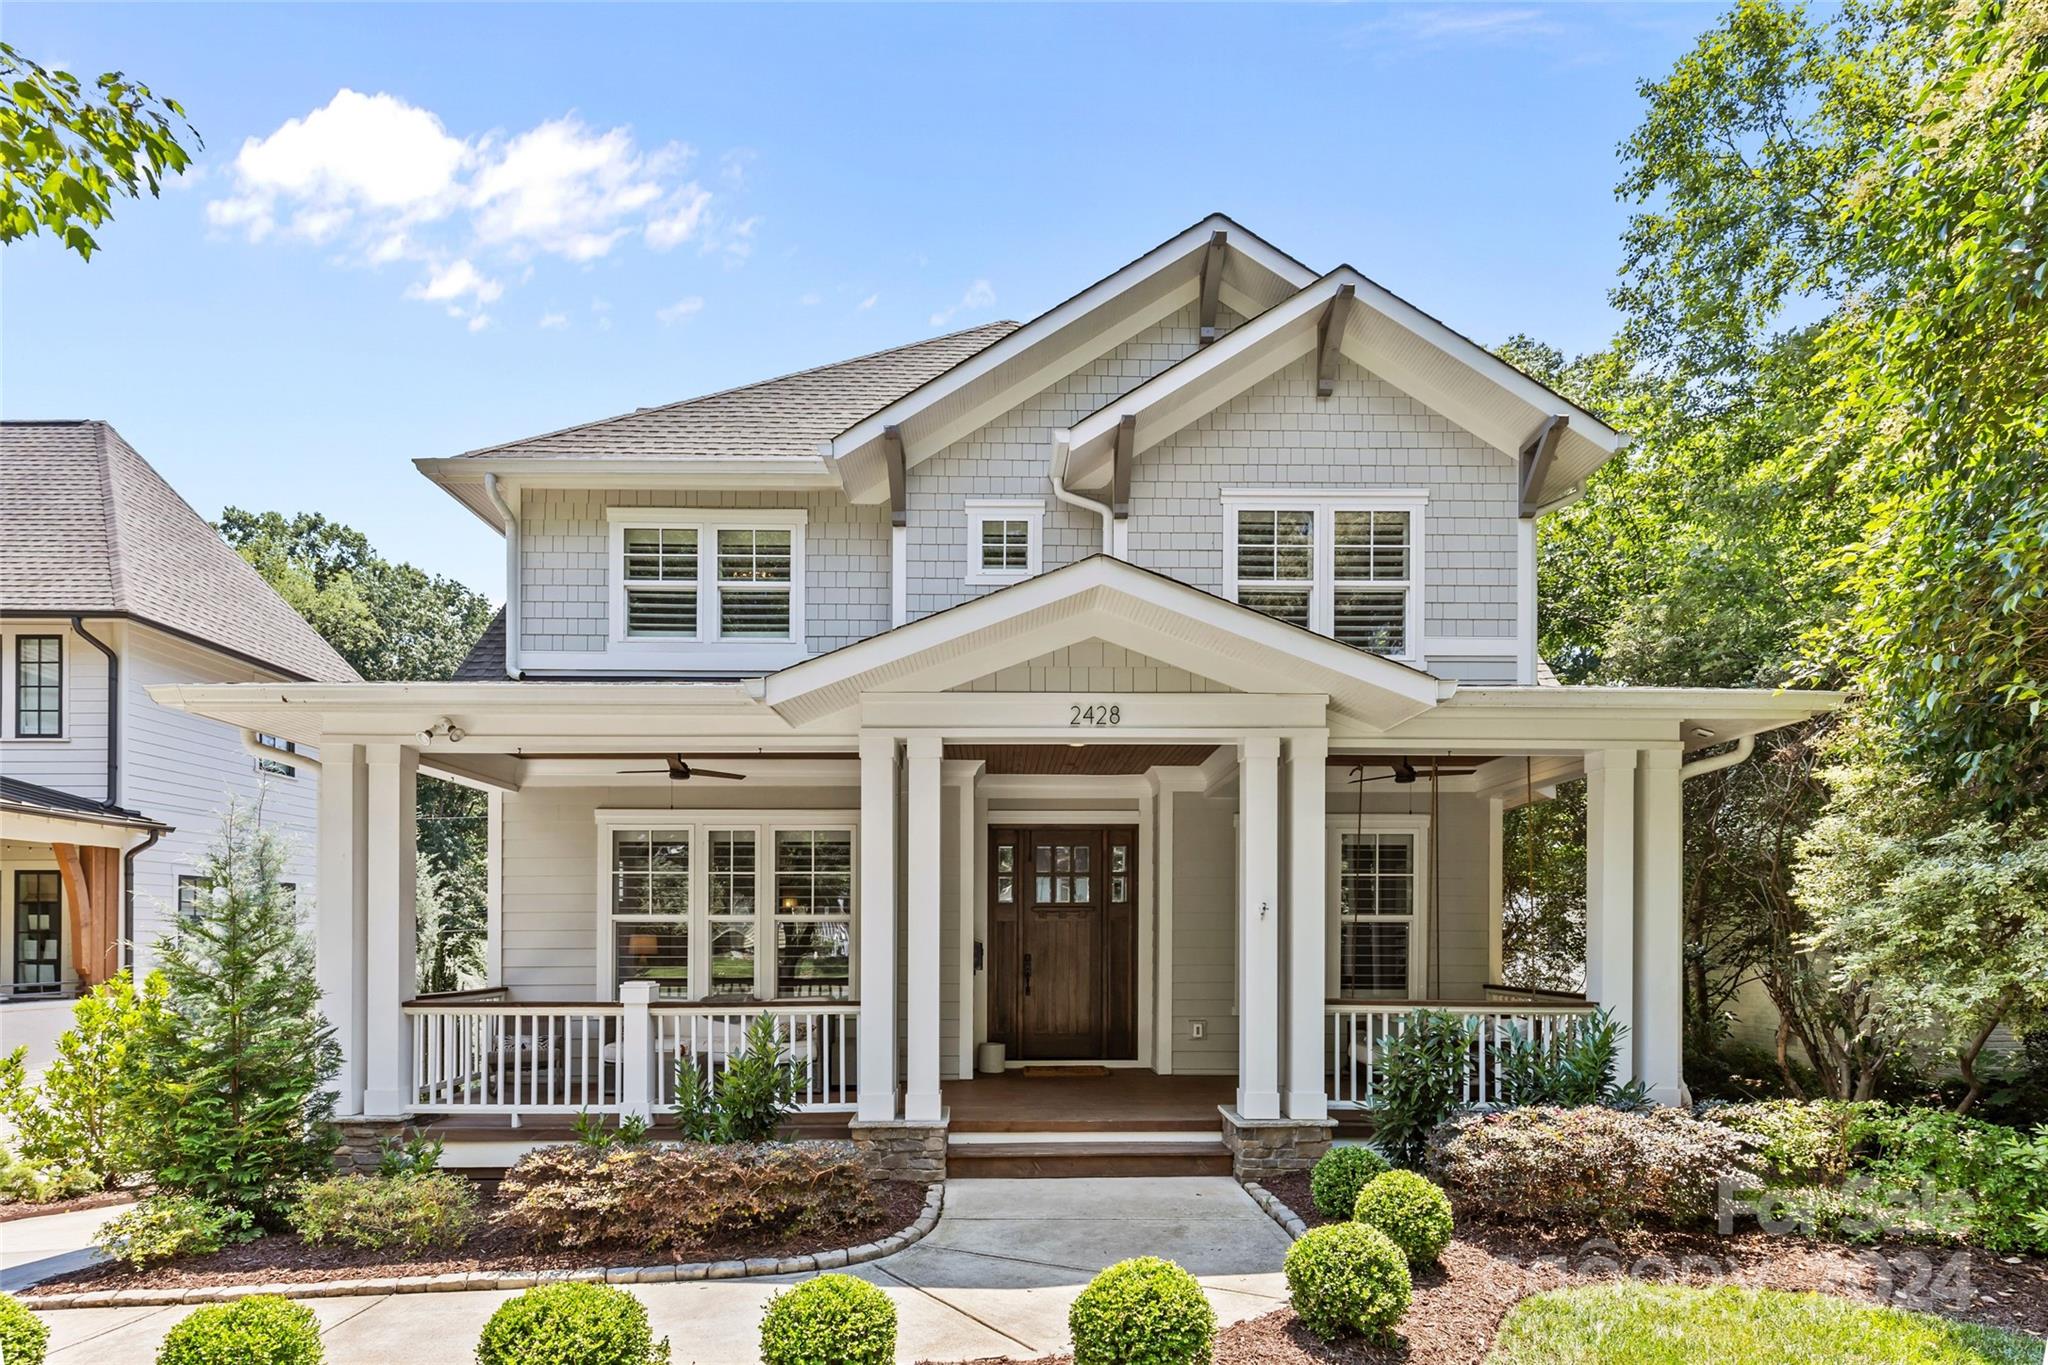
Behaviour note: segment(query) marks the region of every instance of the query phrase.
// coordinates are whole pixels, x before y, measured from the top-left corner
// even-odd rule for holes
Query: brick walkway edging
[[[1285,1203],[1258,1183],[1246,1181],[1243,1186],[1259,1207],[1294,1240],[1298,1240],[1307,1230],[1304,1220]]]
[[[943,1203],[943,1185],[935,1182],[928,1190],[922,1212],[911,1226],[870,1243],[791,1257],[513,1273],[478,1271],[366,1279],[191,1287],[180,1289],[126,1289],[47,1294],[26,1290],[18,1297],[24,1306],[37,1311],[83,1308],[186,1305],[228,1301],[256,1295],[275,1295],[291,1298],[316,1298],[482,1290],[521,1290],[555,1282],[601,1282],[615,1284],[648,1284],[748,1278],[833,1270],[894,1254],[922,1240],[937,1222]]]

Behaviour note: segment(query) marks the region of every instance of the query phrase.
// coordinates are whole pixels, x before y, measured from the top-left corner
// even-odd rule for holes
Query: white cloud
[[[558,312],[546,312],[539,318],[538,326],[544,330],[561,329],[569,326],[569,319],[566,313]]]
[[[972,312],[985,311],[996,303],[996,294],[990,281],[985,278],[976,278],[965,291],[958,303],[933,313],[930,318],[930,325],[935,328],[946,326],[955,316],[963,311]]]
[[[857,305],[857,311],[869,311],[877,305],[881,297],[879,291],[870,294]]]
[[[692,295],[684,297],[673,304],[657,310],[656,317],[665,325],[671,325],[695,315],[703,309],[705,301],[702,297]]]
[[[467,329],[472,333],[477,333],[491,326],[492,320],[488,314],[478,313],[468,318]]]
[[[814,307],[823,302],[822,295],[815,291],[807,291],[799,297],[798,302],[801,307]]]
[[[435,302],[464,301],[461,316],[475,326],[484,305],[503,295],[505,279],[521,285],[536,277],[533,262],[550,257],[587,265],[636,236],[651,250],[666,251],[694,239],[733,266],[749,256],[755,218],[740,219],[712,235],[721,216],[714,193],[682,175],[694,153],[681,142],[643,148],[630,127],[592,128],[570,113],[518,132],[452,133],[435,113],[384,91],[368,95],[344,87],[328,103],[245,142],[225,170],[230,184],[205,206],[211,226],[253,242],[295,240],[337,247],[341,263],[374,267],[413,261],[421,272],[406,289],[406,296]],[[737,190],[750,153],[728,155],[719,177]]]

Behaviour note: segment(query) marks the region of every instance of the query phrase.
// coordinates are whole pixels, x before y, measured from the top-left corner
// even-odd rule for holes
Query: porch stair
[[[1205,1130],[1180,1125],[1142,1130],[1109,1128],[1083,1120],[1069,1120],[1057,1128],[1043,1124],[991,1131],[964,1130],[956,1124],[947,1141],[948,1178],[1008,1178],[1147,1177],[1230,1175],[1232,1159],[1213,1120]]]

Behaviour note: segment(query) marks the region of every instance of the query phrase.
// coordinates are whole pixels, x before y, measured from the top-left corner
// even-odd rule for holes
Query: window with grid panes
[[[699,531],[693,527],[634,527],[624,530],[622,575],[626,593],[626,635],[637,638],[695,638],[698,633],[699,584]]]
[[[757,875],[757,836],[753,830],[711,830],[708,835],[707,916],[710,947],[709,995],[750,997],[756,993]]]
[[[22,635],[15,640],[15,734],[23,738],[54,738],[62,735],[62,637],[54,635]]]
[[[849,996],[852,934],[852,831],[844,829],[790,830],[775,831],[774,906],[776,997],[786,999],[845,999]]]
[[[653,980],[662,999],[690,998],[689,963],[690,933],[690,831],[686,829],[621,829],[611,832],[611,924],[615,985],[634,980]]]
[[[788,639],[791,635],[792,531],[786,528],[719,528],[717,574],[719,602],[718,638]]]
[[[1344,643],[1378,653],[1397,654],[1407,653],[1410,512],[1402,510],[1336,508],[1334,514],[1332,585],[1332,637]]]
[[[1418,931],[1416,835],[1406,832],[1367,831],[1339,831],[1336,876],[1338,923],[1338,975],[1340,994],[1347,998],[1410,998],[1410,967],[1414,936]]]
[[[1338,495],[1298,501],[1276,494],[1272,505],[1263,505],[1259,493],[1227,494],[1229,549],[1234,568],[1231,584],[1239,604],[1363,650],[1403,657],[1416,655],[1416,600],[1420,497],[1413,495]]]
[[[1309,510],[1243,508],[1236,513],[1236,590],[1238,603],[1291,624],[1312,629],[1312,605],[1315,592],[1315,514]]]

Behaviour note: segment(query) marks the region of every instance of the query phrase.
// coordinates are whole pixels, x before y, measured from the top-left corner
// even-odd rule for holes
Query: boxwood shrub
[[[317,1365],[325,1359],[317,1321],[311,1309],[277,1295],[258,1295],[200,1307],[170,1329],[156,1357],[156,1365]]]
[[[12,1295],[0,1293],[0,1361],[8,1365],[42,1365],[46,1357],[50,1330]]]
[[[763,1365],[891,1365],[895,1358],[897,1319],[895,1305],[881,1289],[863,1280],[845,1274],[826,1274],[770,1297],[761,1327],[760,1356]]]
[[[501,1305],[487,1322],[475,1350],[477,1365],[666,1365],[670,1358],[668,1340],[654,1341],[645,1308],[630,1292],[595,1282],[563,1282],[532,1287]]]
[[[1070,1307],[1069,1322],[1075,1365],[1208,1365],[1217,1317],[1195,1277],[1172,1261],[1147,1256],[1126,1260],[1100,1271]]]
[[[1345,1219],[1352,1217],[1359,1192],[1367,1182],[1390,1169],[1390,1162],[1375,1148],[1363,1145],[1332,1146],[1319,1158],[1311,1172],[1310,1183],[1311,1198],[1318,1211],[1328,1218]]]
[[[1354,1334],[1385,1340],[1406,1313],[1412,1297],[1412,1281],[1406,1256],[1383,1232],[1354,1221],[1311,1229],[1291,1247],[1285,1259],[1284,1268],[1294,1312],[1311,1331],[1327,1341]]]
[[[1412,1269],[1434,1264],[1449,1244],[1455,1227],[1452,1206],[1443,1190],[1425,1178],[1408,1171],[1390,1170],[1370,1180],[1360,1192],[1353,1211],[1356,1221],[1381,1230],[1403,1253]]]

